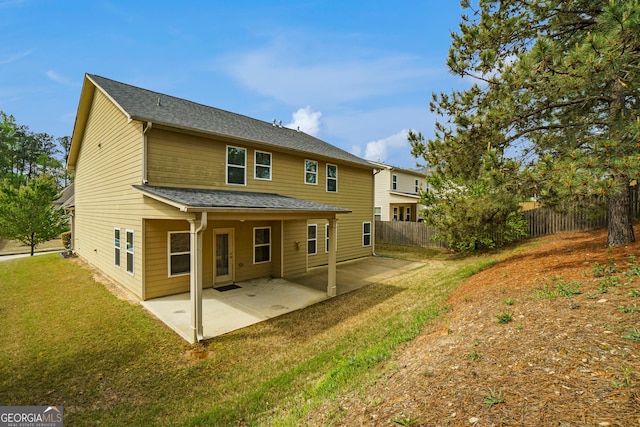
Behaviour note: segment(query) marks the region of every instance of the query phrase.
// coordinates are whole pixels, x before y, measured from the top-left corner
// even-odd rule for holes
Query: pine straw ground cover
[[[610,249],[605,248],[606,230],[584,232],[559,234],[541,239],[532,246],[467,279],[449,299],[448,315],[438,328],[431,328],[411,342],[386,367],[386,373],[366,389],[346,395],[324,405],[306,418],[307,425],[367,426],[640,426],[640,271],[640,242]],[[636,226],[635,233],[640,238],[640,227]]]

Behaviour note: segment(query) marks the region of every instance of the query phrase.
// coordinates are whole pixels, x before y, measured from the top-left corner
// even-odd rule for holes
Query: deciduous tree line
[[[32,256],[37,245],[57,237],[69,227],[65,212],[52,204],[63,187],[69,184],[71,179],[64,166],[70,147],[70,137],[66,136],[55,139],[52,135],[44,133],[34,133],[25,125],[16,124],[14,117],[0,111],[0,238],[17,240],[30,247]]]

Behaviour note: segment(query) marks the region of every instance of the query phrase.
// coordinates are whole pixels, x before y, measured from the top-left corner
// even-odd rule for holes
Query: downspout
[[[375,186],[375,176],[383,170],[381,169],[374,169],[373,172],[372,176],[373,184],[372,204],[374,207],[374,211],[372,214],[373,218],[372,219],[372,255],[374,256],[378,256],[375,252],[375,197],[375,193],[376,195]]]
[[[147,137],[147,133],[152,127],[154,125],[150,121],[146,123],[146,126],[143,126],[143,154],[142,152],[143,158],[143,171],[142,184],[148,184],[147,167],[147,144],[148,146]]]
[[[202,243],[203,239],[202,235],[208,224],[208,213],[202,211],[199,224],[196,219],[190,220],[191,246],[191,259],[190,290],[192,313],[193,344],[203,340],[202,305]]]

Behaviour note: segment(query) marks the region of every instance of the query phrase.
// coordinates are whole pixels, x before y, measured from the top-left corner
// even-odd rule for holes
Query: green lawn
[[[221,425],[297,425],[309,409],[346,390],[359,389],[381,372],[381,362],[389,359],[400,344],[411,339],[426,325],[439,316],[444,299],[465,278],[492,262],[490,257],[455,258],[438,251],[414,250],[403,252],[402,248],[378,246],[377,253],[429,262],[426,266],[395,278],[209,341],[198,347],[190,346],[159,322],[147,315],[141,306],[118,299],[92,278],[90,272],[57,254],[0,262],[0,373],[0,405],[64,405],[65,425]],[[194,350],[206,350],[208,357],[200,360],[190,357]]]

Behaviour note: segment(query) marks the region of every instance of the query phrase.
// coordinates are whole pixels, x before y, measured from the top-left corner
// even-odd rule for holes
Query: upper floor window
[[[392,190],[397,190],[397,175],[393,174],[392,177]]]
[[[271,174],[272,158],[271,153],[259,151],[255,150],[255,179],[264,180],[271,180]]]
[[[338,170],[337,165],[327,164],[327,177],[326,192],[337,192]]]
[[[419,180],[417,179],[415,179],[415,193],[417,194],[419,191]]]
[[[312,255],[317,253],[317,225],[315,224],[311,224],[309,225],[308,226],[308,255]]]
[[[245,185],[246,179],[246,149],[232,146],[227,146],[227,184]]]
[[[310,184],[317,185],[317,178],[318,162],[311,160],[305,160],[305,183]]]
[[[190,272],[190,232],[169,232],[168,246],[169,258],[169,263],[168,267],[169,271],[169,276],[175,276],[187,274]]]

